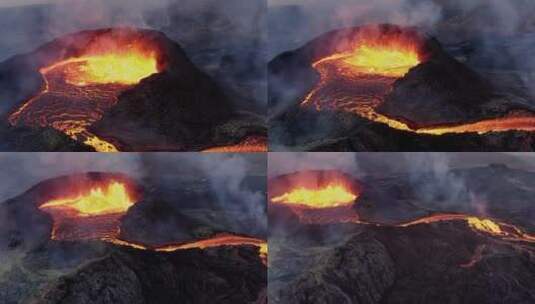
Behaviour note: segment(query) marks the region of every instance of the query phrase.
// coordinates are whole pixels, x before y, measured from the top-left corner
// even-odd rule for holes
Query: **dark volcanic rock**
[[[284,277],[285,283],[281,285],[270,279],[269,286],[278,286],[278,290],[271,291],[275,303],[459,303],[531,303],[535,298],[532,292],[535,273],[533,255],[535,248],[532,244],[520,245],[514,242],[505,242],[494,237],[475,232],[463,220],[428,224],[422,224],[409,227],[370,226],[363,228],[356,224],[353,232],[338,230],[334,227],[326,225],[322,227],[333,235],[342,233],[352,237],[340,245],[328,239],[317,241],[308,249],[316,252],[313,265],[302,269],[299,273]],[[317,239],[314,235],[318,228],[311,226],[302,228],[299,235],[289,235],[284,246],[280,247],[272,267],[277,268],[272,272],[289,267],[286,263],[296,264],[312,258],[305,254],[301,243],[295,241],[301,238]]]
[[[27,303],[42,304],[98,303],[102,304],[137,303],[149,304],[184,303],[253,303],[266,286],[266,276],[265,267],[258,256],[256,247],[244,247],[229,247],[201,250],[197,249],[178,251],[170,253],[158,253],[121,247],[109,248],[107,254],[82,265],[75,271],[46,284],[41,292],[31,298]]]
[[[428,43],[433,51],[426,61],[411,69],[406,75],[395,82],[392,91],[376,110],[381,113],[407,122],[416,127],[420,127],[450,123],[460,123],[470,121],[479,120],[484,117],[491,117],[507,112],[494,113],[490,116],[485,109],[485,104],[490,103],[493,92],[491,85],[474,72],[444,52],[436,40],[432,39]]]
[[[370,239],[358,238],[358,240],[341,247],[333,249],[330,253],[320,259],[315,268],[305,271],[297,280],[293,282],[282,292],[281,303],[350,303],[359,304],[378,303],[387,289],[393,282],[395,276],[393,263],[384,246],[376,240]]]
[[[66,135],[52,128],[38,128],[16,127],[0,123],[0,151],[15,151],[19,152],[32,151],[39,151],[60,152],[64,151],[87,152],[95,151],[93,148],[75,141]]]

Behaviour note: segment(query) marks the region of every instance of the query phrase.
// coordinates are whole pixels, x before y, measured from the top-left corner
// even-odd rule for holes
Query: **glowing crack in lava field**
[[[102,139],[87,130],[90,125],[101,119],[104,112],[116,104],[120,94],[138,83],[143,79],[161,71],[155,50],[150,49],[150,44],[145,44],[141,41],[114,41],[110,43],[109,39],[96,38],[82,54],[56,62],[39,70],[44,80],[44,86],[40,92],[25,102],[9,116],[9,124],[42,127],[49,126],[62,132],[74,139],[93,147],[98,152],[114,152],[118,150],[113,144]]]
[[[302,107],[312,107],[319,111],[324,110],[335,110],[353,113],[363,118],[386,125],[395,129],[412,132],[420,134],[441,135],[449,133],[461,133],[474,132],[481,134],[514,130],[523,131],[535,131],[535,117],[531,115],[507,115],[503,117],[486,119],[459,124],[454,124],[419,127],[412,127],[407,123],[380,113],[376,110],[392,90],[394,82],[403,77],[413,68],[427,60],[429,55],[425,49],[423,38],[414,32],[388,33],[379,33],[375,30],[364,28],[354,37],[352,42],[339,47],[340,50],[313,62],[312,67],[319,75],[319,81],[300,103]]]

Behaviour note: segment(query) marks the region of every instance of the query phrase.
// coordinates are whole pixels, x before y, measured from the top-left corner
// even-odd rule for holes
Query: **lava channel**
[[[445,221],[465,221],[472,230],[476,232],[481,233],[506,240],[524,242],[535,243],[535,235],[528,234],[521,229],[511,224],[500,222],[487,218],[482,218],[474,216],[462,214],[436,214],[398,225],[395,225],[399,227],[408,227],[421,224],[428,224]]]
[[[53,219],[53,226],[50,239],[65,241],[92,240],[100,240],[117,245],[130,247],[142,250],[151,250],[161,252],[169,252],[180,250],[197,248],[201,249],[225,246],[236,246],[249,245],[258,247],[258,253],[263,263],[267,265],[267,241],[256,238],[225,233],[221,233],[209,238],[182,243],[170,244],[158,246],[150,246],[121,239],[120,234],[121,219],[136,202],[134,196],[126,184],[114,181],[109,181],[100,185],[94,186],[84,191],[67,196],[50,200],[40,205],[39,209],[50,214]]]
[[[426,61],[426,55],[422,49],[423,41],[413,33],[379,35],[376,31],[364,29],[360,32],[356,43],[347,51],[342,51],[317,60],[311,65],[320,75],[319,81],[301,102],[301,107],[314,107],[317,111],[326,110],[333,110],[353,113],[363,118],[386,125],[394,129],[421,134],[440,135],[451,133],[465,133],[472,132],[483,134],[491,132],[520,131],[535,131],[535,117],[510,115],[505,117],[487,119],[468,123],[418,128],[414,128],[403,122],[389,117],[376,111],[377,107],[382,103],[393,88],[393,84],[396,80],[405,76],[410,69]]]
[[[119,151],[113,144],[102,139],[88,131],[88,127],[102,118],[104,112],[116,104],[121,93],[137,84],[143,79],[160,71],[158,65],[157,55],[156,51],[147,49],[147,45],[140,41],[119,41],[110,43],[108,39],[96,40],[88,46],[84,54],[56,62],[39,70],[44,82],[44,88],[36,95],[23,103],[20,107],[10,114],[8,120],[11,125],[21,125],[35,127],[51,127],[62,132],[75,140],[85,143],[100,152],[114,152]]]

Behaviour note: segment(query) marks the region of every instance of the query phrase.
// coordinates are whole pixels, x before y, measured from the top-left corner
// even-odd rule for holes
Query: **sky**
[[[50,3],[56,1],[54,0],[0,0],[0,7],[9,7],[22,6],[34,4]]]

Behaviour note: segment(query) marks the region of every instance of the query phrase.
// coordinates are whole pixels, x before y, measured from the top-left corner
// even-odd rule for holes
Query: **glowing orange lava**
[[[528,242],[535,242],[535,236],[527,233],[523,231],[519,228],[511,224],[498,222],[488,218],[483,218],[461,214],[436,214],[406,223],[397,225],[400,227],[408,227],[420,224],[427,224],[444,221],[450,221],[461,220],[466,222],[470,228],[471,228],[475,231],[480,232],[484,234],[502,238],[502,239],[515,241]]]
[[[103,215],[121,213],[125,213],[134,203],[129,195],[125,185],[117,182],[112,182],[105,187],[98,187],[90,189],[87,193],[79,194],[75,196],[48,201],[40,206],[41,210],[54,209],[62,210],[67,213],[83,217]]]
[[[467,220],[469,226],[477,230],[496,235],[503,235],[504,233],[499,225],[493,221],[489,219],[482,219],[475,217],[468,217]]]
[[[116,239],[120,233],[120,219],[136,202],[128,189],[126,184],[112,180],[105,182],[101,182],[84,189],[80,189],[70,194],[44,202],[38,208],[52,215],[53,221],[53,226],[50,239],[57,240],[103,239]]]
[[[109,84],[113,83],[117,84],[130,85],[136,84],[143,79],[158,72],[156,56],[147,56],[144,54],[130,51],[123,54],[108,54],[96,55],[66,60],[55,65],[56,68],[61,65],[65,65],[65,81],[70,84],[78,86],[85,86],[99,84]]]
[[[231,234],[227,233],[222,233],[213,237],[196,241],[180,244],[173,244],[154,248],[155,251],[170,252],[178,250],[198,248],[198,249],[202,249],[215,247],[228,246],[234,246],[249,245],[258,247],[259,254],[264,264],[267,264],[267,241],[259,239],[250,237]]]
[[[97,40],[88,46],[86,52],[79,56],[65,59],[40,69],[44,82],[44,88],[35,96],[28,100],[11,114],[8,119],[11,125],[22,125],[34,127],[51,127],[60,131],[72,138],[93,147],[97,152],[114,152],[118,151],[115,145],[102,139],[88,131],[88,127],[102,118],[104,112],[116,104],[119,95],[148,76],[159,72],[156,52],[147,50],[147,46],[139,41],[128,42],[118,41],[111,44],[107,39]]]
[[[233,145],[226,146],[222,146],[210,148],[204,150],[201,152],[207,152],[228,153],[242,153],[263,152],[267,152],[267,141],[266,137],[258,136],[249,136],[237,144]]]
[[[419,38],[411,34],[403,35],[381,35],[372,31],[364,30],[350,49],[341,51],[317,60],[311,65],[320,75],[319,83],[309,92],[301,103],[302,107],[312,107],[319,111],[324,110],[333,110],[353,113],[363,118],[386,125],[395,129],[420,134],[434,135],[457,134],[471,132],[482,134],[493,132],[502,132],[514,130],[521,131],[535,131],[535,116],[529,115],[518,116],[510,115],[459,124],[455,124],[418,128],[410,127],[407,123],[384,115],[376,111],[377,108],[391,91],[395,81],[407,74],[410,69],[425,61],[424,56],[420,55],[421,42]]]
[[[271,198],[271,201],[275,203],[281,203],[305,206],[311,208],[330,208],[349,205],[353,204],[357,197],[357,196],[349,191],[344,185],[332,183],[318,189],[314,189],[302,187],[299,187],[279,196]]]
[[[409,40],[399,39],[364,39],[351,51],[338,53],[323,59],[314,64],[315,68],[319,65],[329,62],[337,66],[340,71],[346,70],[350,70],[355,73],[371,75],[377,75],[389,77],[402,77],[413,67],[417,65],[421,62],[419,53],[416,45]]]

